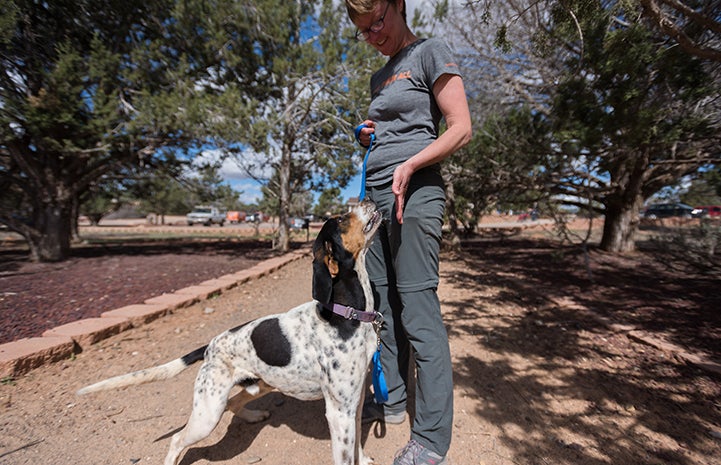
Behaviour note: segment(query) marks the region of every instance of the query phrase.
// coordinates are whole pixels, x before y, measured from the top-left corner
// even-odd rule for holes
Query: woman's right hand
[[[367,127],[362,128],[359,134],[359,138],[360,142],[364,147],[368,147],[370,144],[371,133],[372,135],[375,131],[376,123],[370,120],[366,120],[361,124]]]

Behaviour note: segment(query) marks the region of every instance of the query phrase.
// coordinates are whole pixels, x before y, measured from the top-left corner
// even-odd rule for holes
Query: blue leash
[[[370,137],[370,143],[365,154],[363,163],[362,167],[361,180],[361,188],[359,196],[359,200],[364,200],[366,193],[365,182],[366,184],[366,177],[367,161],[371,152],[375,138],[375,134],[371,132]],[[360,133],[362,129],[368,127],[364,123],[355,128],[355,138],[358,143],[363,146],[360,140]]]
[[[388,390],[382,368],[380,357],[380,345],[374,354],[372,360],[372,383],[374,390],[374,396],[377,403],[382,403],[388,401]]]
[[[378,343],[378,347],[372,358],[372,383],[374,392],[374,396],[377,403],[385,403],[388,399],[388,391],[381,363],[381,347],[379,338]],[[359,196],[359,202],[365,198],[366,192],[365,183],[366,185],[366,176],[367,162],[373,146],[376,137],[373,132],[370,136],[370,142],[363,160],[361,179],[361,188]],[[362,146],[360,139],[360,131],[368,125],[362,124],[355,128],[354,132],[356,141]]]

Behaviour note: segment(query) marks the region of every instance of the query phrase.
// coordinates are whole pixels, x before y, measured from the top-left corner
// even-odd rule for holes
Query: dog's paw
[[[252,410],[244,408],[239,412],[234,412],[236,416],[249,423],[257,423],[265,420],[270,417],[270,412],[266,410]]]
[[[375,464],[375,462],[373,458],[365,455],[361,449],[359,459],[359,465],[371,465]]]

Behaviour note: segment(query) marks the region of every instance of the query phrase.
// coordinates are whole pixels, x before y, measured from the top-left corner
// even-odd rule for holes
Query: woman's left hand
[[[411,178],[414,172],[412,168],[405,163],[398,166],[394,171],[393,178],[392,191],[395,197],[396,209],[396,217],[399,224],[403,224],[403,216],[405,196]]]

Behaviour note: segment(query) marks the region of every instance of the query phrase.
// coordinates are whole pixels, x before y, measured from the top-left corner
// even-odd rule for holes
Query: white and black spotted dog
[[[372,202],[364,201],[345,215],[329,219],[322,227],[313,246],[313,301],[298,306],[285,313],[263,317],[218,335],[208,345],[163,365],[111,378],[81,389],[80,394],[171,378],[198,361],[204,360],[195,382],[192,412],[185,427],[173,436],[164,465],[176,465],[183,450],[208,436],[216,426],[226,408],[250,422],[268,418],[269,412],[251,411],[244,408],[246,402],[275,390],[302,400],[324,399],[335,465],[368,464],[373,461],[364,455],[360,443],[360,411],[369,364],[377,345],[376,321],[370,284],[365,269],[365,254],[382,218]],[[243,391],[228,399],[233,386],[240,386]]]

